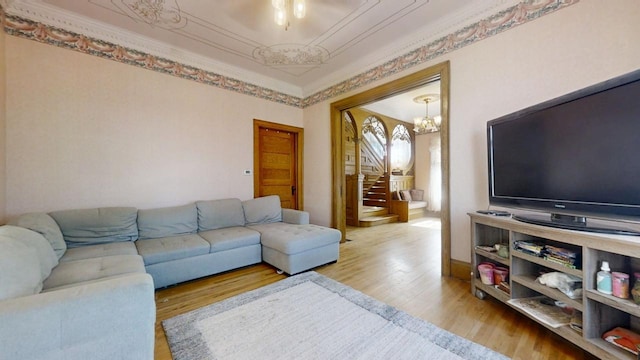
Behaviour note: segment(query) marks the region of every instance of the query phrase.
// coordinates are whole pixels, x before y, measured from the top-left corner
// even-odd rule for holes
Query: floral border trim
[[[302,98],[280,92],[215,73],[135,50],[126,48],[112,43],[92,38],[86,36],[5,13],[0,5],[0,19],[4,13],[4,30],[7,34],[48,44],[147,69],[232,91],[296,107],[302,107]]]
[[[505,31],[579,2],[581,0],[526,0],[521,3],[416,49],[305,98],[301,98],[184,64],[131,49],[44,24],[8,14],[0,4],[0,26],[7,34],[32,40],[163,73],[251,96],[299,108],[305,108],[413,67],[448,53]]]

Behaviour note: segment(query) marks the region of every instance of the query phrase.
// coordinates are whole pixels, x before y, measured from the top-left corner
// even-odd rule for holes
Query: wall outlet
[[[252,170],[244,170],[243,173],[243,175],[248,176],[252,174]]]

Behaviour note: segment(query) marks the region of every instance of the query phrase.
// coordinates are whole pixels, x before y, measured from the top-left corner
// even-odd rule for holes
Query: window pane
[[[394,129],[392,134],[391,149],[391,165],[393,169],[398,169],[407,170],[411,162],[411,139],[407,127],[403,125],[397,125]]]

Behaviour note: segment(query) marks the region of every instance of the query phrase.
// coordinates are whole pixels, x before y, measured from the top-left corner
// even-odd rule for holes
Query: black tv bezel
[[[488,193],[490,205],[517,209],[541,211],[548,214],[532,214],[513,216],[518,220],[534,224],[604,233],[610,233],[630,235],[640,235],[640,231],[631,230],[623,227],[613,226],[594,226],[587,224],[586,217],[610,220],[628,220],[640,223],[640,206],[630,206],[619,204],[598,204],[588,203],[572,200],[557,200],[537,198],[519,198],[494,196],[491,128],[495,125],[510,121],[514,121],[528,115],[598,93],[606,91],[633,82],[640,81],[640,69],[639,69],[564,95],[488,121],[486,126],[487,144]]]

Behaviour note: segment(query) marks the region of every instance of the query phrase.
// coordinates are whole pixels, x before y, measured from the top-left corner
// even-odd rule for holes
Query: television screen
[[[634,219],[640,221],[640,70],[488,122],[487,131],[489,166],[489,198],[492,205],[527,208],[580,217],[587,216]]]

